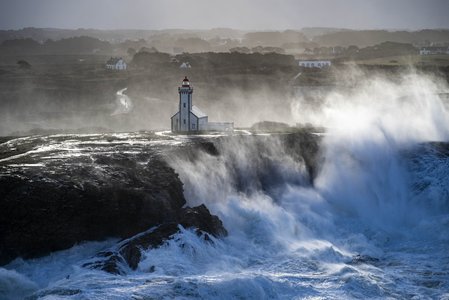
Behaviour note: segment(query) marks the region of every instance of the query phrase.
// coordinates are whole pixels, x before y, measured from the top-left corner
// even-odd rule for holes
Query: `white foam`
[[[330,128],[323,137],[324,163],[312,187],[304,162],[295,160],[283,147],[282,141],[274,136],[261,136],[251,139],[236,135],[234,139],[216,140],[219,156],[202,153],[196,161],[180,156],[170,157],[170,163],[176,170],[185,185],[185,195],[190,206],[205,203],[212,213],[219,215],[229,233],[228,237],[210,243],[189,230],[184,230],[159,249],[145,250],[137,270],[121,277],[78,267],[93,253],[76,248],[45,259],[15,263],[8,266],[46,290],[51,295],[57,295],[57,290],[80,290],[71,299],[141,299],[147,298],[282,299],[307,298],[313,299],[358,298],[443,298],[448,294],[447,255],[449,214],[447,202],[441,196],[449,189],[446,174],[447,159],[428,153],[412,165],[408,159],[419,143],[435,140],[447,141],[449,136],[449,115],[436,94],[443,87],[435,80],[412,74],[393,83],[378,77],[360,83],[356,91],[348,94],[336,93],[329,96],[321,111],[298,111],[298,121],[307,121]],[[414,187],[419,178],[429,177],[427,188],[418,193]],[[186,136],[170,136],[175,143],[182,143],[191,138]],[[44,272],[56,275],[39,282]],[[166,132],[155,133],[164,137]]]

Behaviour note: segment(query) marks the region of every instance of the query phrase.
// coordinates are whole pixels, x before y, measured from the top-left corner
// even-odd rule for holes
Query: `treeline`
[[[266,68],[281,67],[291,67],[296,65],[294,57],[290,55],[284,55],[276,53],[265,53],[267,54],[256,53],[248,54],[235,52],[231,53],[224,52],[220,53],[213,52],[197,53],[190,54],[188,53],[181,54],[174,57],[166,53],[156,52],[157,53],[143,51],[135,54],[132,60],[131,64],[136,67],[145,68],[166,65],[174,65],[177,69],[182,62],[188,62],[195,70],[200,69],[215,69],[235,67],[240,69],[251,68],[258,68],[262,67]]]
[[[29,54],[85,54],[106,53],[110,53],[114,47],[108,42],[103,41],[90,37],[82,36],[80,37],[76,37],[58,40],[56,41],[52,40],[48,40],[43,43],[40,43],[30,38],[22,39],[7,40],[1,43],[0,48],[0,53],[4,55]]]
[[[346,46],[355,45],[359,47],[373,46],[373,45],[382,43],[387,41],[401,43],[406,43],[418,45],[427,45],[433,43],[442,44],[449,43],[449,29],[443,29],[439,30],[434,29],[430,30],[410,31],[397,31],[375,30],[363,30],[343,31],[327,33],[316,37],[312,40],[322,46]]]
[[[197,30],[107,30],[107,31],[88,29],[68,30],[28,28],[18,31],[11,30],[5,31],[0,31],[0,41],[2,50],[11,52],[15,51],[30,52],[38,50],[44,52],[87,52],[100,51],[107,52],[111,50],[125,54],[129,48],[133,48],[137,52],[141,47],[155,48],[159,51],[173,54],[207,52],[218,52],[265,53],[269,52],[286,53],[301,53],[306,49],[312,49],[326,47],[344,47],[355,46],[360,48],[372,46],[386,42],[390,42],[411,44],[416,47],[436,44],[441,45],[449,45],[449,30],[445,29],[438,30],[402,31],[371,30],[323,29],[313,29],[274,31],[246,32],[237,30],[227,29]],[[2,49],[6,47],[10,50]]]
[[[294,43],[307,42],[308,40],[306,36],[300,31],[287,30],[285,31],[261,32],[253,32],[245,34],[245,35],[242,41],[242,44],[247,47],[263,46],[282,47],[286,44],[290,43]]]
[[[19,39],[27,39],[29,38],[39,42],[43,42],[50,39],[55,40],[65,39],[74,37],[87,36],[113,43],[123,41],[127,39],[146,39],[158,32],[154,30],[109,30],[87,29],[79,28],[81,29],[68,29],[46,28],[41,28],[27,27],[19,30],[0,30],[0,43],[6,40]]]
[[[407,43],[387,42],[382,42],[382,43],[366,47],[360,47],[353,45],[346,47],[339,46],[335,47],[316,47],[312,49],[306,48],[303,57],[318,57],[341,58],[361,59],[405,55],[414,55],[419,53],[419,49],[411,44]]]
[[[221,53],[210,52],[206,53],[199,53],[178,55],[177,58],[180,61],[188,61],[193,66],[218,68],[225,67],[237,66],[241,68],[250,67],[275,67],[273,66],[282,67],[291,66],[295,65],[295,58],[291,55],[284,55],[276,53],[265,53],[267,54],[256,53],[248,54],[235,52],[233,53]]]

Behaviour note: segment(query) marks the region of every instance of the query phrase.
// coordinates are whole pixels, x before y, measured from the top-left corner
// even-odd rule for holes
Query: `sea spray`
[[[359,253],[384,258],[389,245],[416,243],[411,250],[425,240],[423,229],[431,231],[443,231],[447,222],[448,202],[440,198],[447,193],[448,181],[444,180],[446,172],[433,173],[441,187],[432,195],[426,196],[440,200],[417,201],[410,171],[410,162],[404,152],[415,151],[416,156],[423,154],[415,146],[432,141],[449,141],[449,114],[438,93],[448,89],[441,81],[414,73],[399,77],[395,82],[375,76],[359,83],[356,89],[330,93],[318,111],[298,111],[298,115],[307,121],[328,128],[322,143],[323,163],[313,186],[308,186],[303,179],[307,177],[301,164],[284,151],[278,137],[262,142],[248,139],[246,143],[232,141],[227,144],[219,144],[219,157],[208,157],[195,161],[174,160],[172,165],[179,173],[186,186],[186,196],[189,201],[205,202],[215,213],[219,214],[230,229],[230,238],[237,236],[244,240],[251,241],[268,251],[287,249],[287,245],[324,244],[341,254],[341,259]],[[247,193],[239,188],[240,178],[244,178],[246,187],[254,185],[257,192]],[[446,216],[435,222],[432,215],[426,212],[438,210]],[[261,179],[259,169],[270,170],[270,180]],[[278,181],[285,183],[275,194],[269,192]],[[443,233],[433,243],[444,242],[448,237]],[[303,253],[310,253],[307,248],[299,246]],[[439,159],[447,165],[447,156]],[[252,212],[242,217],[242,211]],[[432,170],[424,170],[422,165],[420,171],[425,173]],[[432,209],[428,206],[439,205]]]
[[[74,268],[46,283],[39,284],[39,295],[61,295],[61,291],[80,292],[70,295],[71,299],[95,298],[100,299],[154,298],[273,299],[314,298],[441,298],[449,293],[447,244],[448,206],[446,195],[449,185],[447,181],[448,113],[438,94],[447,87],[440,82],[421,75],[413,74],[396,78],[395,82],[374,76],[362,81],[353,75],[351,81],[357,84],[348,91],[336,91],[330,94],[319,110],[303,110],[300,98],[295,105],[298,121],[327,127],[326,135],[316,138],[320,146],[317,159],[311,160],[302,147],[290,149],[285,142],[285,135],[257,136],[239,136],[209,139],[217,151],[197,150],[194,156],[182,151],[168,154],[167,159],[183,181],[188,205],[206,204],[213,213],[219,215],[229,233],[227,238],[205,241],[189,230],[183,230],[161,248],[145,250],[138,269],[123,276],[117,276],[81,268],[82,263],[91,256],[84,254],[72,261]],[[71,249],[52,257],[29,261],[18,261],[8,267],[36,282],[41,266],[58,271],[58,266],[64,256],[71,257]]]

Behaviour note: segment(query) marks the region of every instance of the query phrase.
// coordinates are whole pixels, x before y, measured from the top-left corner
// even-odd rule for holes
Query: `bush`
[[[20,69],[30,69],[31,67],[31,66],[27,61],[23,60],[19,60],[18,62],[17,60],[17,63]]]

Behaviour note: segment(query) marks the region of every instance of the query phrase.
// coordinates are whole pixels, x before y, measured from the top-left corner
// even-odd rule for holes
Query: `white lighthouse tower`
[[[193,105],[192,100],[193,88],[190,84],[189,80],[186,76],[182,82],[181,87],[178,87],[179,99],[179,109],[177,113],[171,117],[171,128],[173,132],[183,132],[200,131],[207,130],[208,122],[208,116],[201,111],[200,109]]]

